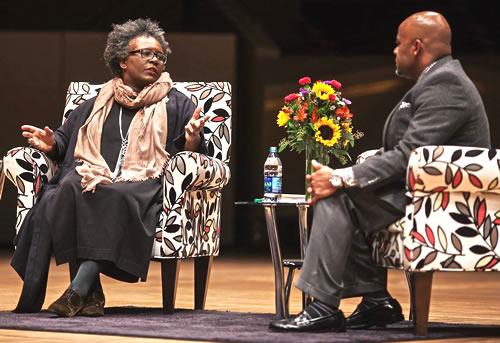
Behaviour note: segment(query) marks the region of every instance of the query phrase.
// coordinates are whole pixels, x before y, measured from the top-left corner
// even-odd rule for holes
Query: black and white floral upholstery
[[[394,224],[387,230],[376,234],[370,237],[373,258],[380,266],[416,271],[477,271],[500,270],[500,249],[499,238],[500,216],[500,150],[450,146],[426,146],[416,149],[410,156],[407,174],[407,187],[412,200],[406,208],[406,216]]]
[[[231,139],[231,84],[227,82],[175,82],[173,86],[186,95],[198,106],[202,107],[202,116],[209,115],[213,117],[205,124],[204,135],[208,150],[208,155],[191,152],[180,152],[171,158],[164,171],[164,208],[158,224],[156,237],[151,256],[158,259],[173,258],[182,258],[202,256],[217,256],[219,251],[221,190],[230,180],[229,162]],[[18,189],[16,233],[18,231],[29,209],[35,204],[38,192],[43,184],[52,177],[57,167],[47,156],[34,148],[22,147],[11,149],[4,158],[4,174]],[[95,96],[102,85],[85,82],[73,82],[69,85],[64,112],[63,122],[72,110],[86,100]]]
[[[407,170],[407,194],[412,200],[406,207],[405,216],[381,232],[368,235],[367,239],[372,253],[372,259],[380,266],[405,270],[409,285],[411,306],[410,317],[414,322],[416,333],[424,336],[427,332],[433,271],[500,271],[500,249],[499,238],[500,216],[500,150],[468,147],[448,146],[426,146],[415,149],[411,154]],[[371,151],[360,155],[358,163],[377,152]]]
[[[3,160],[3,172],[8,179],[16,186],[17,190],[17,207],[16,205],[17,215],[15,229],[17,233],[28,212],[36,202],[38,193],[45,182],[51,179],[57,167],[45,154],[31,147],[19,147],[9,150]]]

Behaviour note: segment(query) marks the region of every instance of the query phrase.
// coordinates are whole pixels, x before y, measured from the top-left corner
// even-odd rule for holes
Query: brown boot
[[[72,317],[76,315],[80,311],[84,305],[84,301],[82,297],[75,291],[70,286],[58,299],[49,306],[48,311],[52,312],[60,316],[65,317]]]
[[[77,315],[93,317],[103,316],[104,312],[105,298],[102,287],[100,285],[94,289],[88,296],[85,301],[84,305]]]

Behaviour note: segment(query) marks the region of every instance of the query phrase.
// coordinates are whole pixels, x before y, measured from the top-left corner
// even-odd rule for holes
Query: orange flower
[[[297,114],[298,115],[294,116],[294,120],[302,122],[303,121],[307,118],[307,104],[303,103],[299,109],[297,110]]]
[[[337,109],[335,112],[336,115],[339,116],[344,119],[348,119],[353,117],[353,114],[352,114],[347,106],[343,106],[343,107]]]
[[[313,112],[311,116],[311,123],[314,123],[312,124],[316,123],[317,119],[318,121],[317,114],[317,109],[318,108],[314,107]]]

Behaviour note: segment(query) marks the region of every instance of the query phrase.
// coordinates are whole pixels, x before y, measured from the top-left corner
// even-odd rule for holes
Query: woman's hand
[[[308,180],[310,185],[307,190],[312,196],[309,202],[310,204],[314,204],[319,200],[326,197],[330,196],[335,193],[337,189],[331,184],[330,179],[332,175],[333,170],[329,167],[321,164],[314,160],[311,161],[314,172],[310,175],[306,175],[306,180]]]
[[[200,118],[201,107],[197,107],[193,113],[192,117],[188,123],[185,127],[185,140],[186,140],[184,148],[188,151],[196,151],[199,145],[201,138],[200,133],[203,128],[205,124],[210,118],[208,115]]]
[[[34,126],[28,125],[22,125],[21,128],[23,136],[27,138],[27,142],[32,146],[37,149],[45,153],[48,153],[54,149],[55,144],[55,140],[53,131],[47,126],[43,129]]]

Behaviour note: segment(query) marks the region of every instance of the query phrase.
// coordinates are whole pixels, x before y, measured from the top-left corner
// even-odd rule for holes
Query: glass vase
[[[325,148],[324,145],[313,140],[306,141],[305,154],[305,175],[314,173],[311,160],[315,160],[323,165],[328,165],[330,158],[328,152]],[[305,179],[305,199],[306,201],[310,200],[311,196],[307,191],[309,185],[309,181]]]

